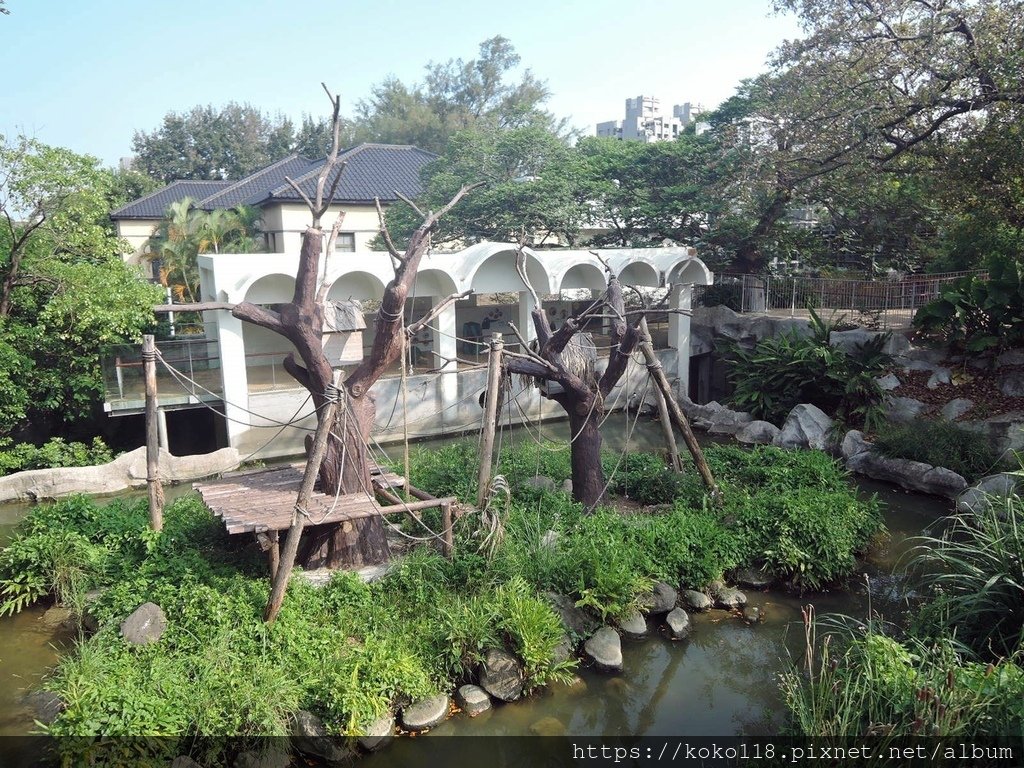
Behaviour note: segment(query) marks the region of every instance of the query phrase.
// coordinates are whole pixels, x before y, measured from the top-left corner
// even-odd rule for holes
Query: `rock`
[[[56,605],[47,609],[44,613],[41,620],[46,627],[53,630],[64,629],[73,629],[78,626],[71,611],[63,606]]]
[[[825,450],[828,445],[828,437],[833,421],[823,411],[811,404],[801,404],[794,407],[788,415],[780,432],[773,441],[774,445],[785,448],[808,448],[820,450]]]
[[[288,768],[291,764],[291,755],[286,752],[273,748],[260,751],[247,751],[239,753],[236,757],[234,763],[234,768]]]
[[[167,620],[161,608],[154,603],[148,602],[142,605],[123,621],[120,627],[121,634],[128,643],[135,645],[141,645],[158,642],[167,626]]]
[[[545,476],[537,476],[526,479],[523,483],[524,487],[545,492],[554,492],[558,486],[552,478]]]
[[[641,639],[647,636],[649,631],[647,623],[644,617],[638,612],[635,611],[620,623],[619,626],[624,636],[631,639]]]
[[[175,757],[170,764],[170,768],[201,768],[203,767],[189,756],[181,755],[182,756]]]
[[[1000,378],[999,385],[999,389],[1002,394],[1012,397],[1024,397],[1024,370],[1012,370]]]
[[[918,400],[912,398],[887,396],[884,402],[885,413],[890,420],[903,423],[909,422],[919,418],[924,411],[926,407],[924,403]]]
[[[746,604],[746,597],[741,591],[734,587],[729,587],[720,582],[713,582],[710,588],[712,598],[713,598],[717,607],[731,609],[739,607]]]
[[[754,418],[748,413],[727,409],[723,409],[713,414],[709,421],[708,432],[711,434],[735,434],[745,425],[751,422]]]
[[[735,582],[742,586],[757,589],[767,589],[773,583],[773,578],[766,572],[762,569],[748,568],[741,568],[735,572],[734,577]]]
[[[854,328],[854,329],[843,331],[832,331],[829,336],[829,344],[833,347],[844,351],[848,353],[854,353],[859,347],[872,341],[882,333],[863,328]]]
[[[947,385],[951,383],[951,371],[947,368],[942,368],[940,367],[935,370],[928,379],[926,386],[930,389],[934,389],[941,385]]]
[[[304,710],[299,710],[296,714],[291,733],[291,741],[294,748],[305,755],[317,758],[329,765],[340,765],[351,761],[352,753],[343,738],[331,736],[321,720],[313,714]]]
[[[929,360],[923,360],[911,359],[903,361],[903,369],[906,371],[934,371],[938,364]]]
[[[572,495],[573,491],[573,484],[571,478],[567,478],[561,483],[560,489],[564,494]]]
[[[901,384],[901,382],[895,374],[890,373],[874,380],[883,391],[889,391],[898,388]]]
[[[694,590],[685,590],[682,594],[681,600],[685,608],[690,610],[699,612],[707,610],[713,606],[713,601],[705,593]]]
[[[541,719],[530,725],[529,730],[532,735],[539,736],[565,736],[566,729],[563,723],[557,719],[549,716]]]
[[[1012,366],[1024,366],[1024,349],[1014,349],[1001,354],[996,358],[995,362],[996,368]]]
[[[944,405],[940,412],[942,418],[951,421],[955,420],[966,413],[973,408],[974,404],[972,400],[964,398],[957,398],[950,401]]]
[[[611,627],[602,627],[588,639],[584,645],[585,652],[593,661],[598,669],[617,672],[622,670],[622,661],[621,642],[618,634]]]
[[[748,624],[759,623],[763,620],[763,614],[760,608],[755,606],[744,606],[741,612],[743,618]]]
[[[756,445],[767,444],[771,444],[779,433],[779,428],[770,422],[757,420],[745,424],[736,434],[736,439],[739,443]]]
[[[23,697],[23,704],[30,709],[33,714],[34,719],[46,725],[51,725],[66,707],[64,702],[56,692],[45,690],[31,691]]]
[[[479,682],[481,687],[492,696],[503,701],[512,701],[518,699],[522,694],[525,678],[523,667],[515,657],[500,649],[489,649],[479,667]]]
[[[1019,493],[1018,489],[1022,483],[1022,478],[1011,473],[1000,473],[983,478],[965,491],[957,498],[956,507],[958,512],[972,512],[976,514],[985,511],[990,508],[993,503],[1000,503],[1008,497]]]
[[[1011,451],[1019,451],[1024,450],[1024,411],[1015,411],[990,417],[981,421],[959,421],[960,426],[985,436],[997,451],[1002,454]]]
[[[395,724],[395,718],[392,713],[388,713],[365,727],[363,735],[357,738],[357,742],[361,748],[369,752],[377,751],[391,742],[394,738]]]
[[[572,598],[551,592],[547,592],[542,595],[551,604],[552,608],[560,618],[565,629],[571,634],[581,637],[589,636],[601,625],[600,621],[583,609],[576,606]]]
[[[651,593],[641,596],[640,601],[641,609],[648,614],[658,614],[667,613],[675,607],[678,595],[675,589],[669,585],[663,582],[656,582]]]
[[[575,650],[575,645],[568,635],[564,635],[555,648],[552,657],[553,664],[560,664],[572,658]]]
[[[540,543],[541,548],[554,551],[557,547],[557,543],[561,535],[559,532],[552,530],[548,530],[541,536]]]
[[[480,687],[475,685],[468,684],[462,686],[456,691],[455,700],[457,706],[472,718],[479,714],[490,709],[492,707],[490,698],[486,691]]]
[[[403,729],[413,732],[423,731],[439,724],[447,718],[450,706],[450,701],[447,695],[442,694],[416,702],[401,711],[401,722]]]
[[[849,430],[844,437],[840,445],[840,452],[844,460],[848,460],[854,456],[865,451],[871,450],[873,444],[865,440],[862,432],[858,430]]]
[[[849,470],[876,479],[893,483],[907,489],[948,498],[953,498],[966,487],[966,481],[959,475],[945,468],[937,468],[925,463],[881,456],[873,451],[865,451],[854,456],[847,461],[846,465]]]
[[[666,617],[666,623],[671,633],[672,639],[682,639],[688,636],[692,629],[692,626],[688,615],[682,608],[674,608]]]

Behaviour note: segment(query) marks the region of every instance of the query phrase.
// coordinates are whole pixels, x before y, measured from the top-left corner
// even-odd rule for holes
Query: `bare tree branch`
[[[317,207],[314,204],[302,189],[290,177],[285,176],[286,181],[296,192],[302,198],[309,208],[312,213],[313,211],[315,218],[315,222],[314,226],[318,226],[318,216],[316,216]]]
[[[388,251],[392,258],[400,263],[404,262],[404,258],[400,253],[394,243],[386,223],[385,215],[378,196],[374,200],[378,216],[381,235]]]
[[[468,289],[460,293],[453,293],[431,308],[431,310],[418,321],[408,326],[406,330],[407,335],[411,337],[414,336],[436,318],[446,307],[455,302],[466,298],[473,293],[472,289]]]
[[[409,206],[424,220],[428,218],[418,206],[409,198],[398,190],[394,190],[395,195]]]

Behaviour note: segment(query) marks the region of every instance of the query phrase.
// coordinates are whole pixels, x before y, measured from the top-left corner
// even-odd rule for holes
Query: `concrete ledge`
[[[59,468],[24,471],[0,478],[0,502],[13,501],[35,501],[50,500],[79,493],[99,495],[115,493],[146,486],[146,448],[140,447],[106,464],[87,467]],[[219,474],[237,468],[240,462],[239,452],[233,448],[225,448],[209,454],[176,457],[165,451],[160,450],[160,474],[164,484],[194,480]]]

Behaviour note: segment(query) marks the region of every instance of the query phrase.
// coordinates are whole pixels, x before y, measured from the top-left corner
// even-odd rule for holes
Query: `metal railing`
[[[898,280],[873,280],[716,273],[712,286],[694,286],[693,303],[694,307],[724,305],[738,312],[793,317],[809,317],[811,309],[828,314],[842,313],[849,322],[872,328],[909,328],[917,310],[936,297],[957,279],[967,276],[988,279],[985,270],[908,276]]]
[[[157,341],[157,346],[164,361],[181,376],[175,376],[162,365],[157,365],[157,385],[162,397],[193,396],[201,400],[213,398],[220,395],[222,387],[218,341],[204,335],[196,334]],[[107,351],[101,358],[106,403],[115,410],[121,407],[132,408],[145,398],[141,345],[125,345]],[[190,380],[202,386],[189,385]]]

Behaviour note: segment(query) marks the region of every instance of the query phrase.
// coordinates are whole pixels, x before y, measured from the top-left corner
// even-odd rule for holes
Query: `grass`
[[[876,502],[859,502],[836,464],[822,454],[712,447],[707,452],[728,500],[722,510],[708,504],[695,472],[667,480],[656,458],[631,459],[612,486],[637,491],[653,477],[661,480],[660,512],[624,515],[606,507],[589,516],[565,494],[526,489],[525,482],[539,470],[559,481],[569,474],[568,452],[553,445],[504,449],[501,467],[514,491],[504,517],[506,536],[491,558],[477,553],[471,514],[457,530],[456,555],[448,561],[427,548],[416,549],[382,581],[369,585],[340,572],[321,590],[294,579],[278,620],[269,628],[261,620],[269,586],[257,548],[238,537],[229,537],[195,497],[184,497],[167,508],[163,533],[148,530],[145,502],[115,502],[103,508],[81,497],[33,509],[0,559],[0,611],[12,612],[48,595],[85,609],[84,591],[99,587],[103,594],[87,607],[103,628],[64,659],[48,684],[68,705],[49,730],[59,736],[156,735],[170,752],[187,743],[194,754],[216,752],[222,736],[247,738],[287,733],[291,716],[300,708],[315,712],[335,734],[354,734],[392,707],[471,681],[476,665],[490,647],[503,647],[523,661],[529,690],[566,677],[575,663],[558,661],[564,631],[555,613],[537,594],[548,589],[567,594],[605,620],[625,615],[658,578],[678,586],[700,588],[740,565],[762,566],[804,588],[844,578],[855,566],[854,556],[881,527]],[[475,447],[467,443],[415,454],[413,483],[439,494],[475,495]],[[161,605],[170,624],[156,645],[136,647],[125,644],[116,629],[123,617],[147,600]],[[543,540],[549,530],[559,534],[554,542]]]
[[[987,438],[949,421],[921,419],[907,424],[888,423],[879,427],[874,438],[874,449],[884,456],[911,460],[947,468],[961,475],[970,483],[998,470],[1000,457]]]

